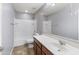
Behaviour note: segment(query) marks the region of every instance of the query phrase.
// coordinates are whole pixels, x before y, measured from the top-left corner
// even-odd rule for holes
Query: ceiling
[[[15,10],[19,12],[25,12],[26,9],[27,11],[28,9],[29,13],[34,13],[38,11],[42,6],[44,6],[41,10],[40,14],[41,13],[45,15],[49,15],[56,12],[60,10],[66,5],[68,4],[60,3],[55,3],[55,5],[54,6],[48,5],[44,3],[14,3],[13,5]]]
[[[35,13],[38,9],[39,11],[39,8],[44,4],[42,3],[14,3],[13,5],[16,11],[21,12],[25,12],[25,10],[28,10],[30,14],[31,13]]]
[[[68,4],[65,3],[55,3],[55,5],[54,6],[50,5],[46,5],[42,10],[42,13],[45,15],[50,15],[61,10],[62,9]]]

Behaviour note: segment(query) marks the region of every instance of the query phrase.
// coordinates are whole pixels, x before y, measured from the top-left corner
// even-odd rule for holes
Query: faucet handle
[[[59,41],[60,45],[65,45],[65,43],[60,40]]]

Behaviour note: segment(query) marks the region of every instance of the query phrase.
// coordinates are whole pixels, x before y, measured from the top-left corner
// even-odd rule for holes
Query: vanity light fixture
[[[55,3],[51,3],[51,6],[55,6]]]
[[[47,3],[48,6],[55,6],[55,3]]]

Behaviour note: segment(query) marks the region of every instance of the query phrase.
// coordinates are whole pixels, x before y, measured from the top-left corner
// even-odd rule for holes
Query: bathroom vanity
[[[34,49],[35,55],[53,55],[53,53],[48,50],[44,45],[35,38],[34,39]]]
[[[64,38],[52,35],[54,36],[52,37],[51,37],[44,35],[36,35],[38,36],[33,36],[34,40],[34,49],[35,55],[79,55],[79,46],[78,48],[79,44],[78,42],[78,44],[70,41],[68,40],[65,41]],[[60,40],[64,42],[66,43],[63,45],[60,44]]]

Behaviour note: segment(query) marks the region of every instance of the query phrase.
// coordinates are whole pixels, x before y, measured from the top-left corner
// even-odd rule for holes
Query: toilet
[[[33,38],[29,38],[31,39],[28,38],[26,39],[22,39],[24,40],[20,39],[18,41],[18,39],[14,41],[14,47],[20,46],[25,44],[28,45],[28,48],[33,48],[33,40],[34,42]]]
[[[33,39],[29,39],[27,40],[26,41],[27,46],[28,44],[28,48],[33,48],[33,44],[34,40]]]

